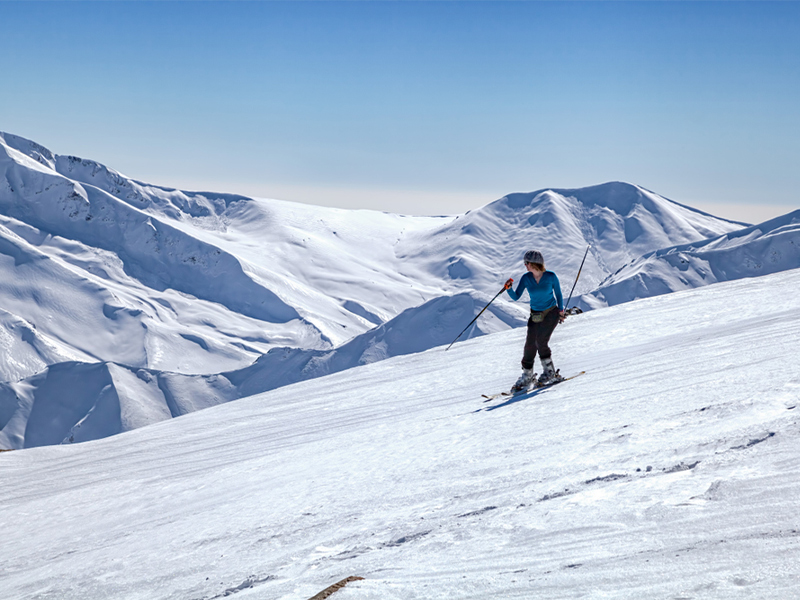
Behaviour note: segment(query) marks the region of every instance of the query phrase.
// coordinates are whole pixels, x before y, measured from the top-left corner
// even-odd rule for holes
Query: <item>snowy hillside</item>
[[[575,293],[586,293],[624,264],[648,252],[673,245],[697,241],[740,229],[743,224],[723,220],[673,202],[638,186],[615,182],[581,189],[561,189],[511,194],[484,207],[461,216],[431,232],[424,231],[411,236],[398,248],[404,260],[424,264],[423,271],[451,281],[456,285],[490,291],[501,273],[520,273],[520,249],[534,247],[542,250],[548,267],[559,274],[568,293],[587,246],[592,246]]]
[[[414,308],[332,350],[309,350],[293,348],[274,348],[250,366],[235,371],[206,375],[192,375],[138,368],[112,363],[67,362],[54,365],[35,375],[16,382],[0,383],[0,448],[18,449],[52,444],[81,442],[102,438],[300,381],[322,376],[395,356],[410,354],[450,343],[464,328],[464,315],[477,314],[490,298],[461,294],[451,297],[440,297]],[[492,305],[459,339],[464,339],[525,325],[525,316],[507,309],[508,304],[497,303]]]
[[[755,277],[800,267],[800,209],[760,224],[706,240],[662,249],[637,258],[606,279],[594,290],[581,298],[579,304],[587,308],[596,308],[681,290],[691,289],[714,283],[749,277]],[[772,294],[767,294],[759,304],[767,305]]]
[[[362,576],[332,596],[337,599],[546,598],[753,598],[782,600],[795,597],[800,586],[800,537],[796,506],[800,491],[800,366],[795,359],[800,327],[800,269],[632,302],[570,318],[553,336],[554,360],[566,374],[586,369],[586,375],[541,392],[485,404],[479,394],[502,390],[516,378],[524,331],[517,329],[471,339],[446,352],[441,348],[390,359],[289,386],[98,441],[0,453],[4,492],[0,505],[0,585],[7,600],[43,598],[190,599],[232,598],[306,600],[346,576]],[[782,302],[775,310],[755,311],[767,288]]]
[[[244,368],[275,347],[329,351],[414,307],[443,296],[465,293],[492,296],[507,277],[520,277],[522,253],[533,245],[541,249],[568,289],[587,243],[594,244],[577,291],[586,293],[621,266],[644,253],[734,231],[741,225],[711,217],[629,184],[614,183],[583,189],[513,194],[459,217],[412,217],[367,211],[348,211],[217,193],[180,191],[134,181],[94,161],[55,154],[35,143],[9,134],[0,134],[0,314],[0,341],[6,350],[0,357],[0,381],[12,381],[31,376],[60,361],[113,362],[131,367],[190,374],[208,374]]]
[[[74,348],[73,357],[116,361],[133,366],[208,373],[248,364],[272,347],[284,345],[321,349],[335,346],[433,295],[421,295],[409,285],[398,285],[392,264],[382,262],[393,254],[391,242],[405,230],[437,223],[442,219],[404,217],[364,211],[345,211],[217,194],[186,194],[134,182],[91,161],[53,155],[36,144],[5,134],[0,149],[0,234],[2,241],[0,307],[37,326],[40,332]],[[385,299],[378,308],[358,297]],[[377,273],[375,286],[367,281],[372,271]]]

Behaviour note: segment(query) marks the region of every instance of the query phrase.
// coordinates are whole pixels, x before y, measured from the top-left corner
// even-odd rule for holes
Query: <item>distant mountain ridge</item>
[[[302,380],[449,343],[510,276],[518,279],[523,272],[521,257],[526,249],[539,248],[568,295],[587,245],[590,249],[572,304],[590,308],[704,284],[713,280],[686,273],[671,257],[752,241],[752,252],[768,251],[754,239],[767,230],[722,219],[677,203],[636,185],[614,182],[578,189],[551,189],[511,194],[465,214],[451,217],[414,217],[369,211],[334,209],[226,194],[182,191],[136,181],[91,160],[56,154],[26,139],[0,132],[0,342],[6,350],[0,362],[0,443],[15,447],[95,439]],[[527,315],[526,302],[500,297],[462,339],[524,325]],[[789,243],[775,269],[792,268],[793,221],[776,225],[770,238]],[[38,416],[49,412],[61,415],[48,430]],[[640,285],[646,270],[654,271],[646,285]],[[747,274],[731,271],[719,281]]]
[[[62,349],[59,355],[72,360],[113,361],[131,366],[188,373],[205,373],[245,367],[271,348],[284,346],[323,350],[333,348],[432,298],[460,293],[493,294],[508,276],[520,277],[522,252],[538,246],[568,287],[587,244],[593,245],[576,293],[587,292],[625,263],[647,252],[736,230],[739,225],[684,207],[634,185],[613,183],[577,190],[549,190],[508,196],[457,217],[409,217],[369,211],[349,211],[207,192],[186,192],[138,182],[94,161],[55,154],[39,144],[11,134],[0,134],[0,276],[0,308],[36,327],[37,334]],[[30,365],[0,366],[0,381],[33,374],[47,364],[21,338],[7,334]]]
[[[310,350],[295,348],[274,348],[251,365],[239,370],[206,375],[191,375],[136,368],[109,362],[61,362],[21,381],[0,384],[0,447],[20,448],[100,439],[215,405],[393,357],[419,352],[451,342],[463,328],[462,315],[478,312],[490,299],[462,293],[455,296],[440,297],[412,309],[332,350]],[[474,324],[464,335],[465,339],[525,325],[525,317],[501,304],[489,306],[479,323]]]
[[[800,267],[800,209],[762,223],[701,241],[661,249],[636,258],[603,281],[597,288],[581,298],[581,304],[589,309],[618,304],[641,298],[695,288],[719,282],[765,275]]]
[[[576,290],[578,294],[589,291],[624,264],[646,253],[660,248],[701,240],[740,229],[744,224],[714,217],[705,213],[676,203],[638,186],[616,182],[580,189],[546,189],[528,193],[510,194],[481,208],[462,215],[432,231],[410,236],[400,248],[405,259],[423,263],[426,271],[453,282],[456,287],[491,290],[501,273],[518,274],[522,271],[521,256],[525,249],[533,247],[542,250],[548,267],[557,272],[564,288],[572,284],[587,246],[591,247]]]

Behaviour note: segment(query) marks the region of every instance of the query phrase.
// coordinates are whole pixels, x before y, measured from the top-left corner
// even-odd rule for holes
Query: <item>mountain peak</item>
[[[522,256],[531,247],[543,252],[548,268],[558,274],[564,293],[587,294],[627,263],[662,248],[701,241],[738,230],[740,225],[679,205],[639,186],[618,181],[576,189],[552,188],[513,194],[457,217],[409,217],[371,211],[352,211],[230,195],[182,191],[134,181],[94,161],[54,153],[20,136],[0,134],[0,312],[0,341],[10,350],[0,357],[0,380],[24,379],[63,359],[112,362],[137,370],[151,370],[189,376],[228,373],[242,369],[277,348],[287,348],[311,365],[306,373],[323,373],[314,365],[348,366],[398,353],[398,347],[416,352],[451,340],[511,276],[517,281],[524,271]],[[484,313],[477,328],[524,323],[526,302],[515,304],[504,294]]]
[[[9,147],[50,168],[55,170],[55,156],[53,152],[41,145],[33,141],[23,137],[4,132],[0,132],[0,141]]]

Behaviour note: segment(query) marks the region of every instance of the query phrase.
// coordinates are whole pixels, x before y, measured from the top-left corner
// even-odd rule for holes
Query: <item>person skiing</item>
[[[531,311],[527,326],[527,334],[522,361],[522,374],[512,388],[512,392],[524,391],[533,383],[536,375],[533,370],[534,360],[538,351],[543,371],[536,384],[542,386],[562,380],[552,361],[549,340],[557,324],[565,320],[565,315],[562,294],[558,278],[554,272],[546,270],[542,253],[536,250],[528,250],[524,256],[524,262],[527,272],[522,276],[516,289],[512,287],[513,279],[508,279],[504,287],[510,297],[515,301],[521,297],[525,289],[528,291]]]

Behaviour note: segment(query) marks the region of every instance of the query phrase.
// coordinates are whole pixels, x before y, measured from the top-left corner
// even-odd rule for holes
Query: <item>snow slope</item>
[[[754,226],[698,242],[661,249],[635,259],[602,282],[597,288],[581,298],[580,305],[589,308],[595,308],[676,291],[696,288],[708,284],[748,277],[755,277],[800,267],[800,209]],[[758,305],[767,306],[780,300],[766,291]]]
[[[45,369],[48,365],[67,361],[74,358],[74,350],[60,344],[55,340],[46,335],[42,335],[33,324],[4,310],[0,309],[0,370],[6,378],[12,381],[19,380]]]
[[[0,453],[4,492],[0,501],[0,587],[8,600],[57,598],[182,599],[238,598],[304,600],[349,575],[365,577],[335,593],[338,599],[545,598],[793,598],[800,587],[800,528],[796,506],[800,491],[800,367],[795,359],[800,326],[800,269],[631,302],[569,319],[553,336],[554,360],[565,373],[586,369],[586,375],[545,391],[485,405],[479,394],[501,390],[516,378],[524,331],[517,329],[472,339],[446,352],[441,348],[390,359],[289,386],[98,441]],[[753,311],[767,287],[783,300],[775,310]]]
[[[243,368],[277,346],[329,351],[412,308],[436,298],[462,293],[492,295],[508,276],[520,277],[520,257],[531,245],[541,249],[568,289],[587,243],[594,244],[577,292],[586,292],[625,263],[643,253],[733,231],[741,226],[682,206],[631,184],[613,183],[580,190],[559,190],[510,195],[460,217],[412,217],[368,211],[350,211],[216,193],[179,191],[136,181],[91,160],[54,154],[35,142],[0,132],[0,307],[10,320],[0,320],[0,337],[13,355],[28,355],[26,361],[0,361],[0,382],[34,375],[56,360],[112,362],[133,367],[190,374],[215,373]],[[57,347],[55,354],[37,350],[14,323],[27,323],[37,331],[37,344]]]
[[[33,376],[12,383],[0,383],[0,448],[18,449],[52,444],[81,442],[102,438],[293,383],[322,376],[395,356],[414,353],[452,342],[464,328],[464,315],[477,315],[490,299],[464,293],[450,297],[440,297],[414,308],[332,350],[309,350],[285,347],[272,349],[250,366],[234,371],[208,375],[192,375],[130,367],[114,363],[69,362],[56,364]],[[494,304],[461,336],[461,340],[525,325],[526,312],[508,310],[509,305]]]
[[[270,347],[269,337],[312,347],[320,343],[319,331],[268,289],[258,286],[244,271],[238,259],[128,205],[100,189],[71,180],[9,147],[0,143],[0,236],[0,307],[35,325],[40,333],[71,349],[74,357],[114,360],[135,366],[162,366],[190,372],[246,364]]]

